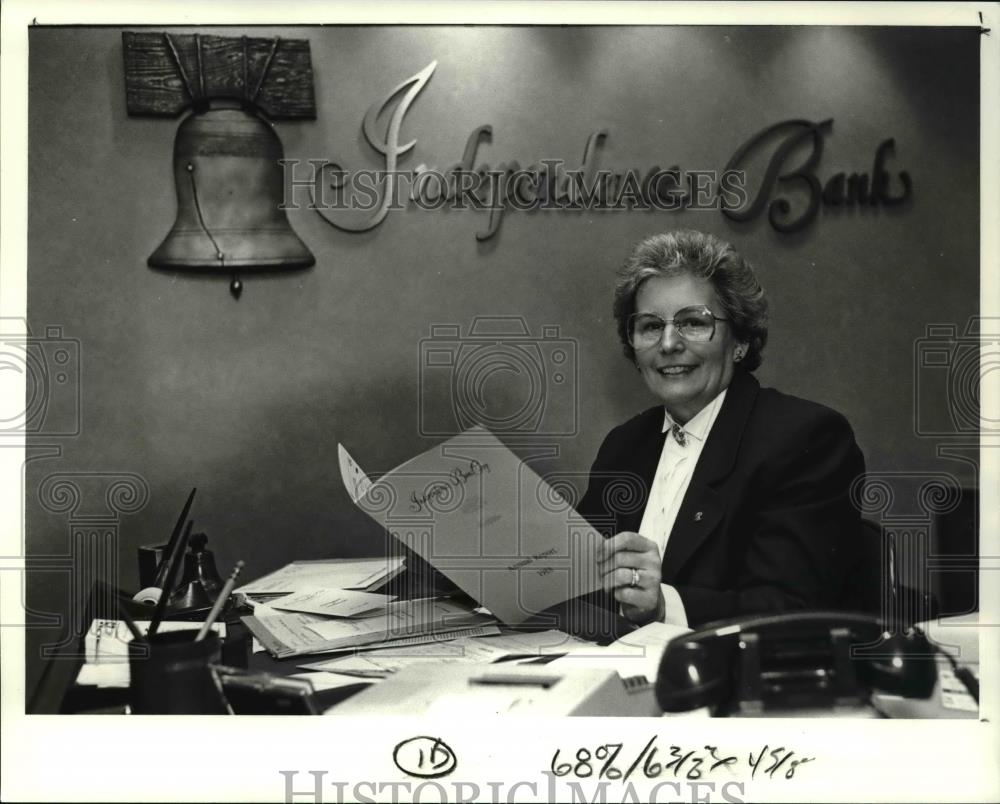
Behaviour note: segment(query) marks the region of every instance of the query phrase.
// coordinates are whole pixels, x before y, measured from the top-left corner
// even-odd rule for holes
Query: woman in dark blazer
[[[744,614],[835,607],[859,558],[860,514],[851,501],[850,486],[864,471],[864,460],[846,418],[827,407],[760,386],[752,373],[760,364],[767,337],[767,301],[751,266],[727,243],[701,232],[680,231],[654,236],[638,244],[619,275],[613,308],[625,353],[661,404],[613,429],[599,449],[579,512],[608,537],[597,556],[606,594],[613,595],[623,615],[636,624],[661,621],[691,626]]]

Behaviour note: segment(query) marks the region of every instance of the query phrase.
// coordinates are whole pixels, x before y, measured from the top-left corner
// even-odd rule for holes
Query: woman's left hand
[[[604,590],[612,594],[621,605],[623,615],[631,621],[640,625],[664,618],[665,603],[661,587],[661,563],[658,549],[655,543],[635,532],[621,532],[598,546],[597,557],[598,567]]]

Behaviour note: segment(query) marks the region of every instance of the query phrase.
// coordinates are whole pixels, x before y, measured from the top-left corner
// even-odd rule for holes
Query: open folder
[[[358,506],[500,620],[513,626],[552,606],[601,588],[594,552],[602,537],[541,477],[486,429],[478,426],[424,452],[372,482],[341,446],[341,466],[353,466],[351,473],[342,472],[345,487]]]

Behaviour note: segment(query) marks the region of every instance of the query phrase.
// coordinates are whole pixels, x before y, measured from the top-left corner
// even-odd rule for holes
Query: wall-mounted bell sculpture
[[[315,117],[308,43],[302,40],[261,39],[145,33],[124,33],[128,106],[130,114],[175,115],[187,107],[192,111],[179,125],[174,144],[173,168],[177,201],[177,216],[174,225],[147,262],[153,268],[221,273],[232,277],[230,290],[237,299],[242,291],[241,273],[249,271],[279,271],[306,268],[316,260],[294,231],[282,206],[284,185],[282,144],[268,117]],[[165,81],[151,64],[177,76],[175,82]]]
[[[240,282],[236,276],[241,270],[307,267],[315,263],[313,255],[294,232],[281,205],[283,195],[282,145],[272,126],[252,112],[239,108],[218,108],[190,114],[180,125],[175,139],[173,165],[177,199],[177,220],[161,245],[149,256],[148,265],[160,268],[189,268],[233,272],[235,284]],[[238,294],[238,284],[232,291]]]

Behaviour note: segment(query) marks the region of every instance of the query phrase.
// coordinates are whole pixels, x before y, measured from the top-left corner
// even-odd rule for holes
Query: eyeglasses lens
[[[665,320],[653,314],[637,314],[632,319],[632,346],[640,348],[648,348],[661,342],[667,324],[672,323],[680,336],[689,341],[702,342],[710,340],[714,333],[714,318],[711,312],[703,308],[686,308],[677,312],[672,320]]]

